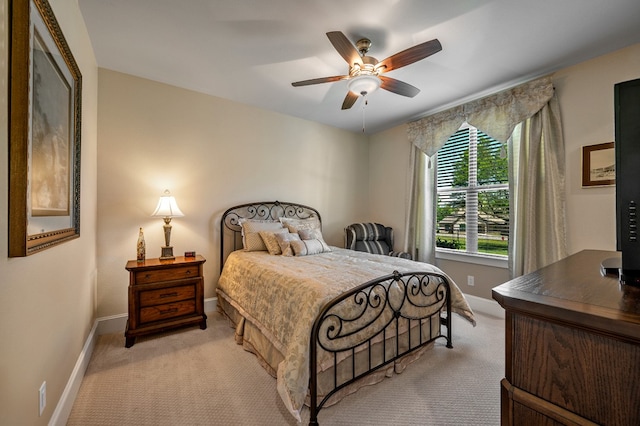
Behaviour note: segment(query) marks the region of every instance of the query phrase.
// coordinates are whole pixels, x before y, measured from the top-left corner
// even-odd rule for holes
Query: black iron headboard
[[[295,203],[274,201],[268,201],[266,202],[257,202],[244,204],[232,207],[225,211],[222,216],[220,224],[220,272],[229,253],[242,248],[241,225],[240,227],[239,220],[244,218],[248,219],[263,220],[277,220],[281,217],[305,219],[316,215],[321,224],[321,217],[318,211],[311,207]]]

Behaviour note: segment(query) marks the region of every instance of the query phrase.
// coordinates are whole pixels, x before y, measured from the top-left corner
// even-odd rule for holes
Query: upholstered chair
[[[406,252],[397,252],[393,251],[393,229],[378,223],[355,223],[345,227],[345,248],[353,250],[377,254],[386,255],[411,259],[411,255]]]

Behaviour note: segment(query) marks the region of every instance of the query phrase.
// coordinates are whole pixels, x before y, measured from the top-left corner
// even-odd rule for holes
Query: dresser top
[[[629,337],[640,340],[640,288],[620,284],[617,277],[604,276],[599,272],[602,260],[621,256],[617,252],[590,250],[585,250],[531,273],[517,278],[492,289],[493,298],[506,310],[520,311],[575,325],[593,328],[594,326],[609,334],[619,334],[623,337]]]

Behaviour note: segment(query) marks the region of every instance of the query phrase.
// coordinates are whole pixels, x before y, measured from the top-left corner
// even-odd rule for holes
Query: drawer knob
[[[186,272],[187,275],[190,275],[191,273],[190,269],[189,271],[188,269]]]

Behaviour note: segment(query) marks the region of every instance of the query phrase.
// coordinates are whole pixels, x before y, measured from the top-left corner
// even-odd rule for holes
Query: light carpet
[[[210,313],[206,330],[192,328],[140,338],[133,347],[126,349],[123,334],[107,334],[99,337],[67,424],[71,426],[117,425],[297,425],[278,396],[275,380],[259,364],[254,355],[243,350],[234,340],[234,332],[227,321],[217,313]],[[318,418],[320,425],[500,425],[500,381],[504,374],[504,320],[476,312],[476,328],[456,315],[453,316],[453,349],[447,349],[441,341],[403,372],[374,385],[363,388],[334,405],[320,411]],[[308,424],[309,412],[306,406],[302,414],[303,424]]]

